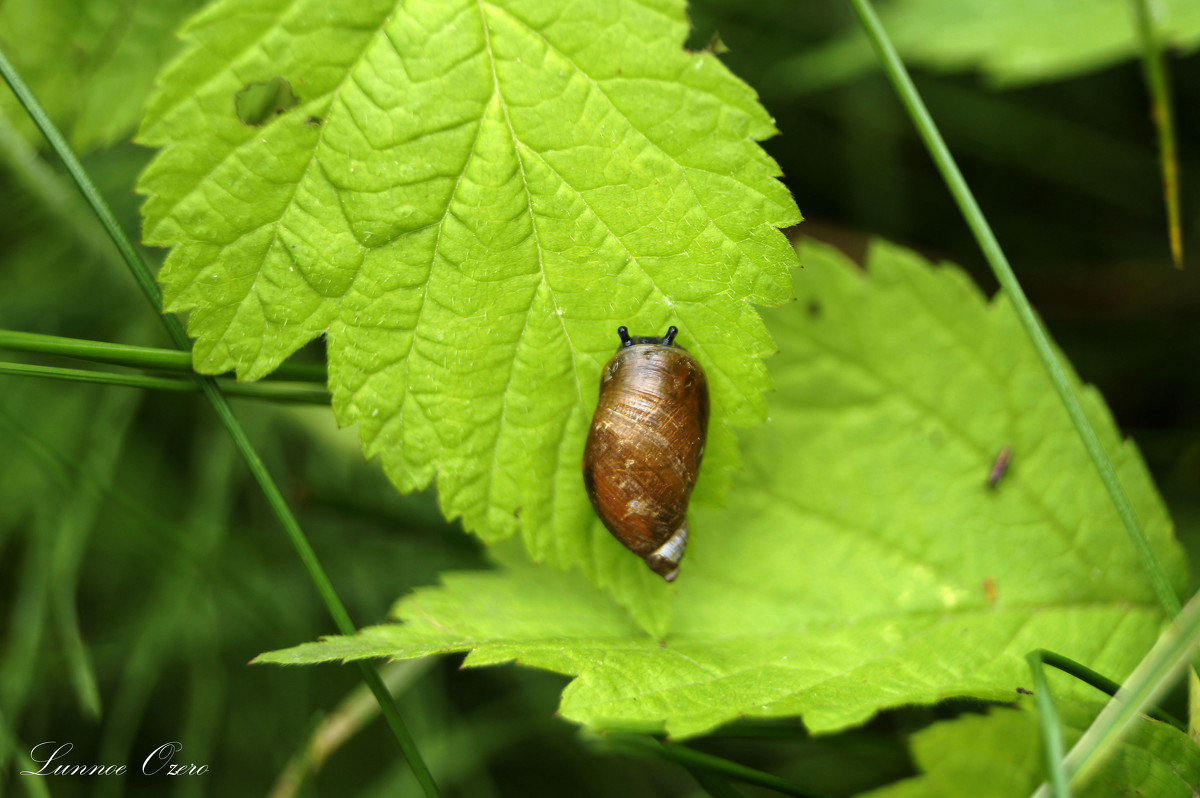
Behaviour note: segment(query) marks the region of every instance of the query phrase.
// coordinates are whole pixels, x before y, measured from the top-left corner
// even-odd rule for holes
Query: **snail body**
[[[586,443],[583,465],[584,484],[594,509],[606,528],[626,547],[641,557],[650,568],[669,582],[675,580],[688,538],[687,505],[698,475],[705,447],[709,410],[707,379],[698,361],[674,342],[678,330],[672,326],[664,337],[630,336],[625,326],[618,329],[622,344],[602,372],[599,400]]]

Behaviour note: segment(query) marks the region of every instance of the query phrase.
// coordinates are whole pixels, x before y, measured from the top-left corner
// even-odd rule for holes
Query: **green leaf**
[[[799,303],[767,317],[782,354],[772,360],[778,391],[771,399],[769,425],[744,435],[745,470],[736,478],[727,509],[695,512],[692,547],[674,592],[675,610],[670,632],[660,641],[643,635],[613,602],[581,580],[508,557],[499,573],[448,574],[442,587],[420,590],[395,605],[396,623],[263,656],[262,661],[293,663],[382,656],[408,658],[449,651],[468,651],[467,666],[513,661],[578,677],[564,690],[561,714],[594,728],[663,728],[675,736],[697,735],[734,718],[800,716],[812,732],[829,732],[862,723],[882,709],[964,696],[1011,701],[1029,680],[1024,653],[1046,647],[1121,680],[1152,645],[1165,620],[1106,493],[1009,304],[1001,298],[988,302],[954,266],[932,267],[915,254],[884,243],[872,247],[868,275],[830,247],[804,244]],[[1121,440],[1098,394],[1086,388],[1081,398],[1173,583],[1182,588],[1186,567],[1163,506],[1133,444]],[[988,485],[996,453],[1011,446],[1011,465],[993,488]]]
[[[878,8],[881,21],[903,59],[910,64],[947,72],[977,69],[996,83],[1013,85],[1067,78],[1097,70],[1141,54],[1141,46],[1129,0],[1022,0],[1018,3],[1004,0],[895,0]],[[781,64],[773,77],[796,90],[812,90],[854,77],[876,66],[875,54],[856,28],[822,46]],[[1159,0],[1164,12],[1160,23],[1166,43],[1186,52],[1200,47],[1200,5],[1190,0]]]
[[[969,715],[934,725],[914,735],[911,741],[912,753],[923,775],[865,794],[862,798],[968,798],[985,795],[995,798],[1027,798],[1044,779],[1039,750],[1039,725],[1032,701],[1022,701],[1020,709],[994,708],[986,715]],[[1200,749],[1183,732],[1163,723],[1141,717],[1085,786],[1072,792],[1080,798],[1134,795],[1146,798],[1195,798],[1194,785],[1200,784]],[[1095,717],[1098,706],[1075,702],[1059,702],[1065,737],[1072,744]]]
[[[326,335],[335,414],[343,426],[358,424],[367,456],[379,455],[390,478],[406,492],[436,480],[443,510],[490,543],[521,533],[533,558],[563,567],[577,565],[633,608],[648,628],[664,629],[670,591],[596,522],[582,487],[580,459],[602,367],[616,349],[618,324],[648,335],[674,324],[709,373],[713,410],[712,439],[697,500],[718,500],[737,458],[730,426],[761,422],[768,378],[761,358],[776,348],[751,303],[780,304],[790,296],[794,255],[777,228],[800,219],[775,165],[754,142],[776,131],[751,91],[709,54],[681,50],[688,26],[682,2],[358,2],[331,5],[317,0],[225,0],[201,12],[182,32],[192,45],[163,75],[139,138],[162,149],[141,180],[147,243],[174,247],[160,274],[168,310],[189,311],[197,369],[255,380],[316,336]],[[291,85],[299,105],[258,128],[238,120],[234,99],[249,86],[277,77]]]
[[[199,0],[0,0],[0,43],[72,145],[81,152],[107,146],[129,136],[140,118],[156,72],[175,54],[180,44],[172,34],[181,21],[204,3]],[[42,140],[6,85],[0,85],[0,114],[14,121],[27,135]]]

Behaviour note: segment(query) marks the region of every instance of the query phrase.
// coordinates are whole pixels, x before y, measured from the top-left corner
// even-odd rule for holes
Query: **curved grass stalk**
[[[1129,676],[1112,701],[1107,704],[1062,761],[1068,777],[1078,785],[1086,780],[1105,752],[1118,742],[1124,729],[1150,706],[1188,663],[1200,641],[1200,595],[1193,597],[1147,655]],[[1034,794],[1034,798],[1048,798],[1052,795],[1048,785],[1044,784]]]
[[[1039,649],[1030,655],[1037,654],[1044,664],[1055,668],[1097,689],[1111,697],[1115,696],[1120,688],[1120,684],[1076,661],[1057,653],[1043,649]],[[1152,706],[1147,708],[1147,714],[1157,720],[1174,726],[1181,731],[1186,732],[1188,727],[1180,720],[1160,707]]]

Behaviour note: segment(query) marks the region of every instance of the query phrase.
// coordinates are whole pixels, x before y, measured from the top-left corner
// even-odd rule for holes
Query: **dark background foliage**
[[[74,763],[139,763],[152,749],[173,739],[185,745],[176,762],[207,763],[212,773],[168,785],[180,795],[266,795],[315,728],[359,682],[355,669],[247,667],[250,657],[334,631],[300,566],[211,413],[200,398],[0,376],[0,792],[39,794],[15,773],[32,743],[70,740]],[[1013,89],[997,89],[976,74],[914,71],[920,88],[1034,304],[1079,372],[1104,393],[1120,425],[1141,447],[1190,552],[1200,539],[1200,284],[1194,267],[1178,272],[1169,263],[1155,142],[1140,64],[1126,61],[1078,77]],[[693,47],[706,47],[715,31],[730,49],[722,60],[758,90],[782,133],[766,143],[808,220],[795,233],[831,241],[856,257],[876,234],[963,265],[989,291],[996,285],[888,84],[879,72],[803,94],[781,77],[777,65],[854,23],[843,1],[747,4],[703,0],[693,10]],[[408,674],[400,706],[448,795],[687,795],[697,790],[689,775],[673,765],[608,752],[553,715],[563,678],[513,667],[459,672],[457,661],[443,658]],[[478,546],[439,516],[432,496],[398,497],[373,464],[363,465],[353,432],[337,433],[327,411],[239,402],[239,412],[358,624],[381,621],[392,599],[450,569],[487,567]],[[161,329],[79,202],[43,203],[8,166],[0,176],[0,327],[84,338],[168,346]],[[837,795],[846,795],[910,772],[903,734],[961,707],[891,713],[850,734],[810,742],[784,724],[697,742],[697,746]],[[400,785],[416,790],[389,736],[377,719],[333,753],[300,794],[370,795]],[[1199,251],[1200,175],[1194,143],[1200,133],[1200,56],[1171,57],[1180,142],[1186,244]],[[85,162],[130,231],[139,228],[132,182],[150,154],[128,142],[89,154]],[[53,795],[162,795],[163,781],[134,777],[48,781]],[[314,362],[323,356],[316,344],[298,355]]]

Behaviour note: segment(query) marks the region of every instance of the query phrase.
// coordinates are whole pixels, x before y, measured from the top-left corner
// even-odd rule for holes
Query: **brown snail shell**
[[[606,528],[625,546],[643,558],[647,565],[669,582],[675,580],[688,540],[687,505],[698,475],[705,447],[709,410],[707,380],[699,362],[674,342],[678,329],[672,325],[664,337],[630,336],[625,326],[618,329],[622,345],[603,370],[598,403],[585,448],[583,471],[585,486],[594,509]]]

